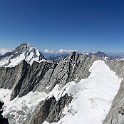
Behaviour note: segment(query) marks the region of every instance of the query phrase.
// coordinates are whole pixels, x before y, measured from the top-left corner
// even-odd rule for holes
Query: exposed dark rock
[[[3,104],[4,106],[4,103],[0,101],[0,109],[1,111]]]
[[[46,101],[41,102],[32,116],[28,124],[42,124],[45,120],[50,123],[54,122],[58,122],[61,118],[61,117],[65,115],[62,115],[62,111],[65,106],[69,104],[72,100],[72,96],[68,96],[66,93],[63,97],[61,97],[57,102],[54,96],[50,98],[45,100]]]
[[[11,89],[13,88],[14,84],[18,83],[22,75],[21,76],[23,64],[22,63],[17,66],[11,68],[7,68],[1,67],[0,70],[0,88],[4,88]]]
[[[21,76],[17,84],[14,84],[14,89],[11,95],[11,100],[12,100],[18,95],[19,95],[21,88],[22,84],[24,80],[27,75],[29,66],[26,61],[23,61],[22,66],[21,72]]]
[[[9,124],[8,121],[9,120],[5,118],[4,119],[2,114],[3,112],[2,107],[4,104],[4,103],[0,101],[0,124]]]
[[[98,58],[94,56],[91,59],[89,56],[85,55],[80,55],[75,52],[74,52],[68,57],[67,57],[54,66],[49,70],[47,72],[43,78],[35,88],[35,89],[39,91],[43,91],[45,89],[46,93],[47,92],[51,91],[56,84],[60,85],[62,87],[67,83],[76,79],[79,79],[76,81],[80,81],[80,80],[88,77],[90,73],[89,70],[90,67],[95,60],[98,59]],[[46,87],[49,87],[47,90]]]
[[[11,96],[11,100],[15,98],[18,94],[19,96],[20,97],[25,95],[34,89],[34,88],[44,76],[47,71],[51,68],[52,64],[47,62],[42,62],[40,63],[34,62],[32,66],[29,66],[28,64],[24,62],[22,68],[21,77],[17,84],[14,87],[14,89]]]
[[[67,107],[72,100],[74,98],[72,96],[68,96],[68,94],[66,94],[57,101],[56,102],[55,104],[50,107],[50,112],[46,120],[46,121],[50,123],[54,122],[58,122],[64,115],[62,113],[63,108],[67,105]]]

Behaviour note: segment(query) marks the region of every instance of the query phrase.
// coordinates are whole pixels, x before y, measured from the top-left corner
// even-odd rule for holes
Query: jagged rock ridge
[[[4,65],[6,67],[1,67],[0,70],[0,88],[4,88],[12,90],[10,99],[13,101],[14,100],[18,97],[22,97],[26,95],[32,91],[35,92],[44,92],[48,95],[57,85],[61,88],[60,89],[64,87],[68,82],[75,81],[76,83],[80,82],[81,79],[83,79],[87,78],[90,74],[89,69],[95,60],[97,60],[101,59],[108,62],[106,62],[111,69],[117,72],[117,74],[121,75],[124,71],[121,69],[123,65],[122,63],[117,62],[113,64],[110,60],[104,60],[105,54],[98,52],[98,54],[88,55],[81,55],[75,52],[75,51],[64,59],[56,62],[48,61],[41,61],[39,60],[45,59],[40,52],[37,54],[37,49],[33,48],[31,48],[26,44],[22,44],[22,45],[16,48],[12,53],[7,53],[0,59],[3,60],[6,58],[10,61]],[[11,124],[15,123],[16,119],[11,117],[15,117],[14,113],[15,111],[17,115],[20,115],[20,118],[18,118],[18,124],[25,124],[29,123],[29,118],[30,120],[30,124],[39,124],[45,121],[50,122],[48,123],[54,122],[58,122],[63,116],[62,112],[63,108],[67,105],[67,107],[73,98],[71,95],[67,94],[67,95],[59,97],[58,101],[55,97],[56,96],[51,96],[48,98],[42,100],[32,113],[25,114],[30,111],[28,107],[23,107],[23,109],[18,111],[17,110],[6,115],[9,120],[9,123]],[[24,60],[22,59],[17,65],[12,67],[10,66],[12,61],[10,60],[13,60],[22,54],[25,55]],[[121,105],[118,112],[122,113],[123,109]],[[36,54],[32,54],[34,55],[29,59],[32,52]],[[39,61],[41,62],[40,63],[35,61]],[[10,57],[9,59],[6,57]],[[117,67],[115,66],[113,65],[117,65]],[[122,70],[122,72],[119,71]],[[46,106],[47,104],[48,108]],[[36,117],[37,119],[34,118]]]
[[[58,85],[61,87],[65,86],[67,83],[76,79],[77,79],[77,82],[81,80],[80,79],[88,77],[90,73],[89,70],[90,67],[94,61],[95,59],[96,61],[97,57],[90,57],[87,55],[80,55],[75,52],[73,52],[73,53],[63,60],[62,59],[59,63],[46,61],[39,62],[35,62],[31,65],[26,62],[25,60],[20,63],[20,64],[16,66],[11,68],[6,67],[1,67],[0,70],[0,87],[9,89],[12,91],[10,99],[12,100],[16,98],[17,96],[21,97],[27,94],[32,91],[34,92],[36,91],[48,93],[52,91],[55,86]],[[10,114],[9,114],[5,116],[9,119],[9,123],[12,124],[13,124],[15,120],[11,120],[13,119],[10,117],[15,116]],[[64,107],[66,103],[63,103],[62,106]],[[22,123],[26,124],[28,122],[26,121]],[[20,120],[18,120],[18,123],[20,124]],[[18,112],[18,114],[21,114],[21,112]],[[55,114],[53,113],[51,116],[52,116]],[[25,116],[23,115],[23,113],[21,117]],[[61,111],[57,114],[60,115],[58,114],[62,111],[58,110]],[[29,117],[32,115],[28,115]]]

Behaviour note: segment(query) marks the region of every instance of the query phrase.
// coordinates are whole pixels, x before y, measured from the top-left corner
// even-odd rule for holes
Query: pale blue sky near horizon
[[[26,42],[40,49],[41,51],[45,49],[55,50],[64,49],[70,49],[82,51],[96,51],[101,50],[99,51],[114,52],[124,52],[124,0],[17,0],[0,0],[0,48],[14,48],[24,42]]]

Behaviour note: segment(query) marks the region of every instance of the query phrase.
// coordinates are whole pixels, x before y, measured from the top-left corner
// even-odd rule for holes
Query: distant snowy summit
[[[15,48],[16,49],[11,52],[8,52],[2,56],[0,58],[0,67],[4,66],[5,67],[13,67],[17,65],[23,61],[24,59],[27,63],[31,64],[35,61],[39,61],[37,62],[44,61],[45,59],[45,58],[37,48],[33,47],[26,43],[24,43],[19,46]]]

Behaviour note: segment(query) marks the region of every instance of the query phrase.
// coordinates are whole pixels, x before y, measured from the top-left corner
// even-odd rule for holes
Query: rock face
[[[21,69],[21,73],[18,74],[21,75],[18,82],[13,85],[13,91],[11,96],[11,100],[15,98],[18,94],[19,96],[20,97],[26,95],[28,93],[34,89],[34,88],[44,76],[45,74],[49,69],[50,67],[51,69],[52,64],[47,62],[41,62],[40,64],[36,62],[34,62],[32,66],[31,66],[24,61],[23,61]]]
[[[62,115],[62,111],[64,107],[70,103],[72,99],[72,96],[68,96],[66,93],[63,97],[61,97],[57,102],[54,96],[48,99],[45,99],[47,100],[41,102],[37,108],[34,113],[34,115],[32,115],[30,120],[28,124],[42,124],[45,120],[50,123],[54,122],[58,122],[61,118],[61,117],[65,115]]]
[[[73,52],[70,56],[61,61],[57,64],[58,63],[53,64],[53,67],[50,69],[48,71],[44,77],[35,88],[35,90],[41,91],[46,87],[50,87],[46,90],[49,92],[56,84],[60,84],[58,85],[63,86],[68,82],[71,81],[77,78],[78,80],[88,77],[90,73],[89,74],[89,69],[93,62],[96,58],[94,57],[90,58],[90,57],[86,55],[78,56],[80,55],[75,53],[77,52]]]
[[[2,114],[3,112],[2,107],[4,104],[4,103],[0,101],[0,124],[9,124],[8,121],[9,120],[5,118],[4,119]]]
[[[117,94],[114,100],[110,110],[106,118],[103,123],[104,124],[124,124],[124,80],[122,80],[121,85]],[[119,77],[124,78],[124,67],[123,69],[124,65],[124,61],[110,61],[108,62],[109,61],[105,62],[109,65],[112,70],[114,70]]]

